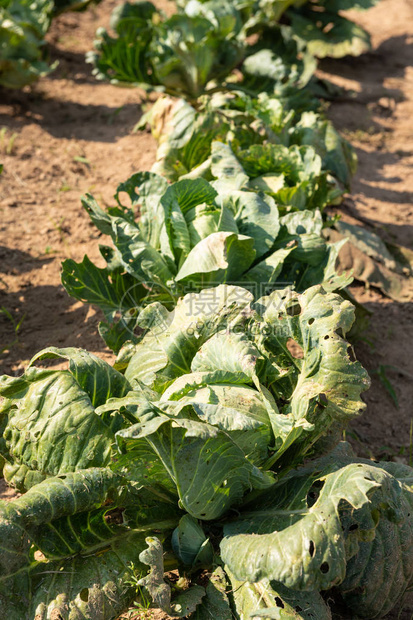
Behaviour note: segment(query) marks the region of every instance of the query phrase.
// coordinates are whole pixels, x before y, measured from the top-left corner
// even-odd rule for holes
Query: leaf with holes
[[[304,7],[300,11],[288,13],[291,20],[291,27],[295,37],[304,41],[310,53],[319,58],[331,57],[339,58],[349,55],[358,56],[370,50],[370,36],[362,27],[337,13],[326,10],[322,12],[316,11],[311,8]]]
[[[306,593],[338,587],[348,605],[359,615],[366,618],[382,617],[392,609],[411,586],[413,578],[412,563],[412,469],[406,466],[355,459],[347,445],[342,443],[331,454],[289,474],[258,500],[246,505],[241,515],[227,523],[223,529],[226,535],[221,544],[222,558],[228,567],[233,583],[248,581],[256,588],[256,598],[270,586],[278,593],[278,584],[297,592],[304,599]],[[264,593],[262,607],[278,608],[274,603],[274,594],[268,599]],[[389,574],[396,576],[390,582],[385,578]],[[249,593],[241,604],[249,604]]]
[[[0,412],[1,435],[0,444],[1,455],[5,458],[4,476],[11,484],[23,490],[44,478],[90,467],[107,465],[111,458],[114,433],[124,424],[119,416],[98,416],[94,410],[112,397],[123,397],[131,388],[126,378],[104,361],[81,349],[59,349],[51,347],[42,351],[35,356],[22,377],[0,377],[0,395],[4,397]],[[39,359],[69,359],[69,370],[42,369],[32,365]]]
[[[288,291],[278,291],[253,303],[252,295],[241,287],[221,286],[184,296],[171,313],[160,304],[149,305],[140,315],[140,326],[148,331],[137,345],[127,345],[119,355],[119,365],[126,367],[125,376],[138,392],[149,387],[153,392],[145,394],[145,403],[133,413],[139,422],[149,407],[155,420],[187,418],[199,420],[228,434],[255,465],[262,466],[290,467],[301,460],[331,428],[335,432],[365,408],[360,395],[369,385],[368,375],[359,363],[351,361],[348,352],[349,345],[344,339],[354,320],[354,307],[338,295],[326,292],[320,287],[313,287],[301,295]],[[107,404],[117,412],[116,398]]]
[[[129,492],[122,477],[105,468],[93,468],[46,479],[12,502],[0,502],[0,525],[2,542],[0,588],[0,615],[11,620],[30,620],[35,617],[44,620],[57,616],[66,617],[69,609],[71,616],[93,620],[109,620],[127,609],[134,597],[134,591],[127,582],[131,577],[130,562],[141,576],[147,572],[138,557],[145,547],[145,532],[171,530],[177,522],[177,511],[160,503],[159,498],[149,506],[147,498],[139,501],[139,497]]]
[[[253,583],[237,580],[226,565],[225,570],[230,579],[233,592],[235,606],[238,614],[242,618],[251,618],[275,620],[332,620],[331,612],[319,592],[303,592],[290,590],[279,583],[270,581],[266,579]]]

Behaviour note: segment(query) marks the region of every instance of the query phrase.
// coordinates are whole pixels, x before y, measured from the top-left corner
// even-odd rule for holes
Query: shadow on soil
[[[392,203],[402,205],[410,205],[413,201],[413,192],[390,187],[402,181],[398,176],[386,176],[388,168],[399,164],[413,153],[405,149],[390,152],[386,144],[387,136],[391,131],[385,121],[393,116],[398,102],[403,101],[403,93],[397,88],[387,88],[383,85],[391,77],[397,86],[404,77],[408,66],[412,66],[413,50],[413,40],[406,36],[395,36],[384,41],[375,51],[355,58],[329,59],[321,62],[321,68],[325,71],[359,82],[362,90],[355,95],[333,101],[328,113],[329,117],[351,142],[357,142],[356,152],[359,162],[359,172],[352,183],[352,194],[359,194],[356,204],[350,197],[343,205],[343,209],[348,210],[349,214],[371,227],[386,241],[400,244],[413,249],[413,227],[396,221],[384,224],[362,215],[364,202]]]
[[[60,79],[69,79],[78,84],[88,84],[95,85],[99,83],[92,73],[93,66],[85,61],[85,53],[80,53],[62,49],[49,42],[48,48],[50,63],[57,62],[59,63],[55,70],[49,75],[49,79],[53,80]],[[93,47],[93,43],[91,40],[91,50]]]
[[[358,220],[362,224],[366,225],[369,229],[383,239],[386,243],[397,244],[413,250],[413,225],[409,224],[399,224],[395,222],[389,222],[383,223],[382,220],[368,217],[363,213],[363,206],[372,199],[386,203],[393,203],[403,205],[410,205],[413,200],[412,194],[408,192],[372,187],[369,183],[358,180],[354,185],[354,191],[361,194],[359,195],[356,202],[351,196],[345,199],[338,209],[338,212],[346,213]],[[378,180],[383,180],[383,177],[378,176]]]
[[[368,160],[369,166],[369,170],[368,179],[358,177],[353,186],[353,192],[362,192],[367,196],[383,202],[402,203],[410,203],[413,199],[412,193],[407,191],[400,191],[379,187],[375,187],[370,184],[384,181],[389,184],[402,182],[401,177],[389,177],[384,175],[384,169],[389,166],[399,164],[401,160],[412,155],[410,151],[385,152],[366,150],[359,146],[355,149],[358,157],[360,168],[364,159]]]
[[[376,137],[375,149],[384,148],[384,143],[380,144],[380,135],[389,130],[378,121],[373,121],[373,114],[377,117],[388,118],[392,116],[396,107],[396,102],[404,100],[403,92],[397,87],[386,88],[384,83],[389,77],[397,82],[405,76],[406,69],[412,65],[413,51],[413,42],[406,36],[395,36],[385,41],[373,52],[367,53],[359,57],[346,57],[342,59],[326,59],[320,62],[320,68],[325,72],[342,76],[344,78],[359,82],[361,89],[358,93],[347,93],[343,97],[335,99],[329,112],[329,116],[337,127],[346,132],[354,132],[353,138],[361,140],[364,133],[366,138]]]
[[[320,62],[320,68],[330,73],[337,74],[345,78],[356,80],[363,82],[363,88],[360,94],[360,98],[366,104],[366,99],[373,85],[379,81],[383,81],[387,77],[393,78],[404,77],[406,68],[412,65],[413,49],[413,41],[406,35],[394,36],[387,39],[377,48],[373,51],[362,55],[358,57],[349,56],[341,59],[326,59]]]
[[[37,123],[52,135],[59,138],[73,138],[101,142],[114,142],[120,137],[129,134],[142,115],[140,100],[140,92],[136,89],[136,103],[129,103],[119,106],[112,106],[100,103],[99,89],[103,87],[108,88],[108,83],[98,81],[92,74],[92,66],[86,63],[84,54],[60,49],[49,43],[49,64],[58,61],[58,66],[46,79],[50,83],[61,80],[69,80],[77,85],[90,85],[93,89],[95,103],[82,104],[75,101],[65,101],[60,99],[59,94],[55,97],[42,89],[44,82],[41,81],[20,91],[0,88],[0,100],[2,105],[13,107],[13,119],[9,113],[0,116],[0,124],[9,125],[12,130],[18,130],[26,124]],[[108,100],[107,92],[104,93],[104,100]]]
[[[12,119],[9,113],[0,114],[0,125],[8,126],[12,131],[18,131],[26,125],[36,123],[52,135],[58,138],[77,139],[99,142],[116,142],[119,138],[129,134],[142,116],[142,112],[138,95],[136,103],[129,103],[118,107],[101,104],[82,104],[71,101],[62,101],[43,94],[40,83],[30,91],[20,92],[8,91],[0,89],[0,100],[3,105],[13,107],[13,114]],[[99,83],[97,83],[96,93],[96,100],[99,101]]]
[[[50,263],[54,259],[51,257],[35,258],[27,252],[1,245],[0,246],[0,280],[1,278],[1,274],[9,274],[13,275],[16,273],[25,273],[39,268],[39,266]]]

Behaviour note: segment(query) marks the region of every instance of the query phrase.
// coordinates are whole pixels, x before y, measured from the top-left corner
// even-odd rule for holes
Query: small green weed
[[[13,327],[14,333],[14,338],[12,342],[0,347],[0,354],[10,350],[13,346],[17,345],[19,341],[19,334],[18,334],[25,317],[24,314],[18,321],[4,306],[0,306],[0,313],[4,316],[9,320]]]
[[[411,419],[409,433],[409,445],[407,446],[402,446],[398,452],[398,456],[404,456],[405,459],[410,467],[412,467],[413,465],[413,419]]]
[[[380,365],[376,371],[372,371],[372,374],[376,374],[393,401],[396,407],[399,408],[399,403],[397,395],[393,384],[388,376],[388,372],[391,371],[398,373],[400,375],[409,379],[413,379],[412,375],[401,368],[391,365]]]
[[[135,589],[136,595],[135,601],[133,603],[132,607],[125,616],[128,620],[153,620],[153,612],[150,608],[151,604],[151,600],[145,589],[139,584],[140,576],[135,567],[134,563],[132,561],[129,565],[130,569],[130,575],[129,579],[125,580],[125,585],[129,586]]]
[[[19,134],[15,132],[10,135],[8,130],[5,126],[0,129],[0,152],[4,153],[8,155],[13,155],[14,145],[16,140]]]
[[[124,108],[126,106],[122,105],[111,112],[107,115],[107,123],[108,125],[112,125],[116,119],[116,118],[121,112]]]
[[[373,374],[376,374],[384,387],[390,396],[397,409],[399,408],[399,403],[397,395],[394,387],[392,383],[387,374],[387,370],[394,370],[398,371],[399,370],[395,367],[387,365],[380,365],[376,371],[373,371]]]
[[[63,179],[62,182],[61,186],[59,187],[58,192],[67,192],[71,190],[72,189],[70,185],[69,185],[65,179]]]
[[[83,156],[74,156],[73,159],[74,162],[80,163],[84,164],[89,167],[91,166],[91,164],[90,160]]]
[[[60,241],[64,246],[68,256],[71,256],[71,249],[68,240],[67,236],[70,231],[65,225],[66,217],[61,217],[57,222],[52,218],[48,218],[54,229],[58,232]],[[56,252],[51,250],[50,246],[46,246],[50,248],[48,253]]]

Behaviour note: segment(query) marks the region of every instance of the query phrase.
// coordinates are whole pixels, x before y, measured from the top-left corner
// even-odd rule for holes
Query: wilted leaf
[[[413,285],[410,270],[406,268],[395,260],[379,237],[357,226],[353,226],[343,222],[340,226],[340,232],[330,229],[326,234],[329,240],[334,241],[345,238],[350,239],[341,248],[338,256],[340,269],[351,272],[355,279],[376,287],[389,297],[397,301],[407,301],[413,297]]]

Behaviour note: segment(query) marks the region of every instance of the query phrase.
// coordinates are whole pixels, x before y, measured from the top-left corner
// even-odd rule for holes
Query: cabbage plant
[[[111,237],[114,247],[100,246],[101,253],[107,263],[105,269],[94,265],[86,255],[81,264],[69,259],[63,262],[62,282],[69,294],[77,299],[99,306],[105,315],[105,320],[100,326],[100,332],[108,346],[117,352],[125,340],[138,338],[135,328],[139,309],[157,299],[172,308],[182,294],[222,283],[242,284],[250,289],[256,298],[273,289],[289,285],[301,292],[313,285],[321,283],[329,290],[344,288],[351,281],[351,277],[337,274],[335,264],[341,244],[327,244],[321,234],[323,225],[320,211],[304,209],[298,212],[276,203],[272,197],[262,193],[234,188],[233,178],[226,188],[224,181],[216,181],[216,187],[203,179],[183,180],[169,186],[165,179],[153,173],[138,173],[119,186],[116,195],[118,206],[103,211],[90,194],[83,199],[83,204],[93,222],[102,233]],[[141,217],[135,220],[137,208]]]
[[[297,156],[302,155],[309,175],[313,174],[314,166],[318,182],[325,186],[325,196],[318,199],[317,207],[322,207],[324,201],[335,201],[340,195],[340,191],[348,190],[356,165],[356,156],[351,146],[334,128],[331,122],[315,111],[298,112],[277,96],[262,93],[255,98],[239,91],[229,94],[217,94],[210,98],[206,98],[201,108],[196,109],[183,99],[160,98],[142,119],[139,126],[149,125],[158,143],[157,160],[152,170],[175,182],[181,177],[201,175],[209,180],[213,178],[211,167],[214,156],[211,152],[213,143],[219,141],[230,145],[241,166],[245,164],[244,173],[255,177],[263,175],[269,176],[268,171],[278,178],[278,190],[284,188],[277,170],[277,161],[283,160],[279,167],[287,183],[293,184],[297,168]],[[251,158],[253,166],[247,162]]]
[[[378,0],[347,0],[343,2],[339,0],[317,0],[310,2],[303,0],[233,0],[229,3],[240,12],[246,33],[262,32],[281,23],[289,25],[293,36],[300,44],[305,46],[311,55],[321,58],[328,56],[338,58],[349,55],[358,56],[370,49],[370,36],[363,28],[340,13],[352,9],[365,10],[377,4]],[[178,0],[177,5],[184,11],[191,14],[205,13],[212,10],[217,4],[217,0]]]
[[[219,179],[218,184],[228,189],[232,187],[237,190],[245,187],[263,192],[273,197],[279,206],[280,211],[302,211],[306,209],[314,210],[318,209],[323,210],[326,206],[341,202],[343,192],[337,185],[333,178],[329,177],[328,173],[322,170],[322,160],[313,147],[305,145],[299,147],[294,145],[289,148],[278,144],[254,144],[246,148],[240,148],[236,145],[224,144],[216,141],[211,144],[211,173]]]
[[[65,11],[72,10],[83,10],[90,4],[91,0],[0,0],[0,85],[9,88],[21,88],[34,82],[41,77],[47,75],[56,67],[56,63],[49,65],[46,60],[45,42],[44,38],[49,28],[53,17]],[[93,0],[95,4],[101,0]]]
[[[259,39],[253,44],[241,10],[230,1],[213,1],[205,4],[192,2],[183,10],[168,18],[149,1],[127,2],[114,9],[110,24],[115,37],[103,28],[98,28],[95,49],[87,54],[87,60],[94,65],[93,72],[98,79],[107,80],[116,85],[137,86],[146,90],[162,91],[174,96],[180,96],[197,106],[201,96],[221,91],[225,92],[240,88],[245,92],[256,95],[265,90],[291,99],[296,107],[303,108],[316,105],[315,97],[327,94],[320,81],[314,77],[316,58],[307,50],[307,44],[294,36],[291,27],[274,24],[271,29],[259,33]]]
[[[114,84],[136,86],[149,90],[160,90],[174,96],[181,96],[197,106],[201,95],[240,89],[249,94],[258,94],[264,91],[290,98],[296,108],[305,109],[315,105],[315,97],[329,97],[338,88],[315,77],[316,57],[358,55],[369,49],[369,35],[361,28],[341,15],[339,3],[314,2],[267,0],[230,1],[212,0],[205,2],[192,0],[178,3],[178,12],[168,18],[149,1],[127,2],[114,9],[111,24],[116,36],[112,36],[103,28],[98,29],[94,52],[88,53],[88,59],[94,66],[93,71],[97,78],[109,80]],[[374,4],[374,0],[361,1],[349,0],[344,7],[366,8]]]
[[[160,98],[141,120],[139,126],[149,125],[158,144],[156,159],[151,171],[164,175],[169,180],[205,178],[222,191],[257,190],[270,195],[274,198],[281,213],[287,210],[320,209],[339,202],[344,192],[350,190],[351,180],[356,168],[356,156],[351,146],[320,113],[312,110],[300,113],[278,97],[263,92],[256,98],[239,91],[228,94],[220,93],[205,99],[197,110],[183,99]],[[398,301],[408,299],[411,267],[404,248],[396,248],[386,243],[376,234],[342,221],[336,221],[322,233],[331,241],[348,240],[345,248],[340,254],[340,263],[345,270],[351,269],[355,278],[381,289],[385,294]]]
[[[20,88],[35,81],[40,77],[49,73],[51,69],[44,60],[44,37],[50,25],[51,15],[53,8],[53,0],[1,0],[0,5],[0,85],[9,88]]]
[[[160,89],[172,95],[183,95],[190,100],[195,100],[210,88],[211,81],[221,83],[244,56],[244,44],[242,38],[238,36],[242,25],[237,11],[226,4],[223,9],[217,6],[212,15],[192,17],[186,14],[177,14],[167,19],[155,7],[151,2],[126,3],[116,8],[111,19],[111,27],[116,33],[116,37],[110,36],[107,31],[101,28],[97,33],[99,37],[95,42],[96,52],[88,53],[88,60],[95,65],[94,73],[98,79],[108,79],[115,84],[128,84],[145,88]]]
[[[301,295],[290,291],[276,292],[255,302],[247,289],[223,285],[185,296],[171,312],[159,303],[148,306],[139,318],[144,335],[139,344],[124,346],[114,369],[82,350],[50,348],[37,354],[22,377],[1,377],[0,393],[5,399],[0,415],[4,438],[0,450],[9,468],[23,463],[32,476],[30,489],[12,502],[0,502],[1,545],[0,606],[2,616],[13,620],[61,617],[109,620],[123,612],[136,596],[133,583],[167,613],[177,617],[208,618],[331,618],[329,603],[341,599],[361,617],[376,618],[396,606],[412,583],[412,469],[404,465],[357,460],[345,443],[334,447],[340,429],[364,408],[359,394],[368,387],[368,376],[359,363],[350,359],[345,335],[355,317],[352,304],[316,285]],[[35,364],[44,358],[68,358],[69,370],[36,368]],[[184,579],[173,584],[164,573],[175,568]],[[22,436],[29,448],[22,451]]]
[[[360,26],[341,14],[341,11],[354,9],[365,10],[377,4],[378,0],[332,0],[318,0],[318,2],[300,2],[296,4],[287,11],[287,16],[290,21],[291,27],[295,37],[303,41],[310,53],[320,58],[328,57],[339,58],[349,55],[358,56],[370,50],[371,46],[370,34]]]
[[[328,431],[331,425],[338,429],[361,410],[360,392],[368,386],[368,377],[358,362],[351,362],[347,354],[348,343],[336,335],[339,329],[346,335],[354,320],[354,307],[339,295],[325,292],[321,286],[310,287],[302,296],[290,290],[277,291],[254,302],[252,294],[241,287],[221,285],[215,288],[185,295],[170,312],[159,301],[149,305],[141,312],[138,322],[147,331],[138,343],[127,342],[119,353],[115,366],[136,389],[152,390],[146,398],[157,405],[157,423],[167,423],[163,411],[170,415],[185,414],[193,408],[196,414],[194,419],[214,424],[227,431],[242,430],[235,433],[236,441],[255,465],[274,468],[290,467],[299,462]],[[244,428],[236,413],[248,413],[256,418],[256,423]],[[113,412],[111,399],[100,411]],[[215,510],[211,499],[209,505],[201,509]],[[122,403],[127,407],[127,398]]]

